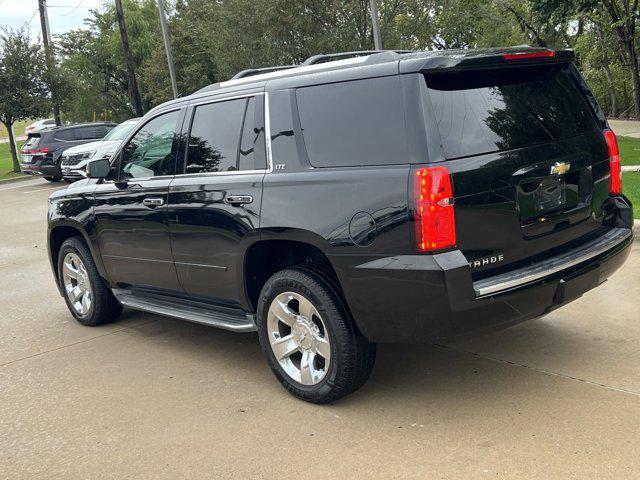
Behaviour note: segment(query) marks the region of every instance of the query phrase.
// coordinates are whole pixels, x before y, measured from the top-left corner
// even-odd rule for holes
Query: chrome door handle
[[[228,204],[236,206],[252,203],[254,198],[250,195],[229,195],[231,196],[227,196],[225,200]]]
[[[164,199],[160,198],[145,198],[143,201],[143,205],[151,207],[160,206],[164,204]]]

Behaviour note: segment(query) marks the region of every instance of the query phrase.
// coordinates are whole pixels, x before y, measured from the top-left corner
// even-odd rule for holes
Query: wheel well
[[[68,226],[60,226],[55,228],[51,231],[49,241],[50,253],[56,276],[57,277],[58,256],[62,245],[68,238],[75,237],[80,237],[84,242],[84,238],[80,230],[74,227]]]
[[[296,241],[278,240],[267,240],[255,244],[251,246],[245,258],[244,273],[246,292],[250,303],[254,311],[256,311],[260,293],[267,280],[278,271],[298,265],[311,264],[323,267],[324,271],[333,277],[338,287],[340,286],[337,276],[327,256],[318,248],[310,244]]]

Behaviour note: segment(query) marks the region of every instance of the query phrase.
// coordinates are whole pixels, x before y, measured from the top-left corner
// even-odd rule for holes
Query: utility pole
[[[163,38],[164,44],[167,60],[170,77],[173,93],[174,98],[178,98],[178,93],[172,55],[170,40],[168,35],[168,31],[164,9],[163,0],[157,0],[158,7]]]
[[[54,75],[54,59],[52,49],[52,44],[49,25],[48,15],[47,11],[46,0],[38,0],[40,19],[42,34],[42,38],[45,51],[45,56],[47,67],[47,72],[50,80],[52,80]],[[52,90],[56,88],[55,84],[51,89],[53,82],[49,82],[53,101],[53,110],[55,123],[59,126],[61,125],[60,109],[57,99],[57,92]]]
[[[123,47],[130,91],[133,100],[135,111],[137,116],[143,116],[143,109],[135,73],[133,58],[131,54],[126,29],[122,4],[122,0],[115,0],[116,11],[120,34]]]
[[[376,0],[370,0],[370,5],[372,21],[372,28],[374,40],[374,46],[376,50],[382,50],[382,42],[378,15],[378,11],[377,7]]]

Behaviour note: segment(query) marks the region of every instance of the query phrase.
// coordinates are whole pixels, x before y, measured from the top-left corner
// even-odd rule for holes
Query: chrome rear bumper
[[[633,235],[632,229],[627,228],[612,228],[603,235],[588,242],[576,248],[529,266],[498,275],[479,280],[473,283],[476,297],[482,297],[497,294],[544,278],[578,265],[613,249]]]

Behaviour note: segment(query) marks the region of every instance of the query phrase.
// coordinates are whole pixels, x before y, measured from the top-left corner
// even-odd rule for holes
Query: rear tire
[[[97,270],[90,251],[84,241],[77,237],[68,238],[62,245],[58,257],[58,277],[63,287],[65,301],[70,311],[79,323],[88,326],[96,326],[115,321],[121,315],[122,307],[116,299],[110,289],[101,278]]]
[[[359,389],[369,378],[375,362],[376,346],[361,335],[350,316],[335,282],[318,268],[298,267],[277,272],[264,285],[259,299],[257,325],[261,347],[273,372],[285,389],[300,399],[317,404],[324,404],[332,402]]]

